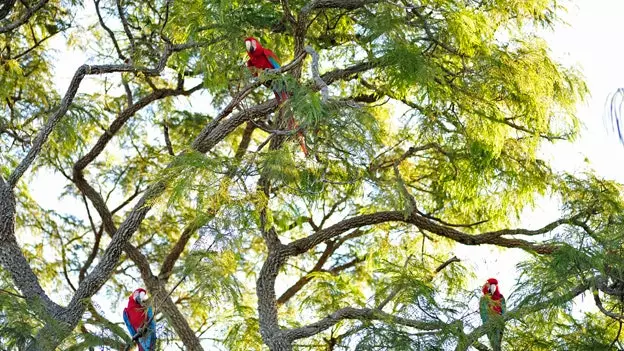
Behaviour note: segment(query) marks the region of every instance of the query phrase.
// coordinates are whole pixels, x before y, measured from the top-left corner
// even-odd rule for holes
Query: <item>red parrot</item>
[[[152,308],[143,306],[146,299],[146,290],[141,288],[137,289],[130,295],[127,307],[124,309],[123,314],[124,321],[129,332],[133,338],[146,323],[148,323],[148,327],[146,331],[142,336],[138,338],[137,343],[139,347],[139,351],[150,351],[154,350],[156,342],[156,326],[154,321]]]
[[[501,349],[504,325],[501,317],[506,311],[506,304],[505,299],[498,289],[498,281],[494,278],[489,278],[482,288],[483,295],[480,300],[480,315],[483,323],[485,323],[492,318],[494,322],[491,327],[487,332],[488,338],[494,351],[500,351]]]
[[[247,37],[245,41],[246,50],[249,57],[247,62],[247,66],[252,72],[254,76],[258,76],[258,71],[262,71],[268,69],[276,69],[280,68],[279,58],[269,49],[263,47],[258,40],[252,37]],[[265,85],[272,89],[279,104],[290,98],[284,87],[280,88],[267,82]],[[308,153],[303,132],[299,131],[297,135],[301,148],[305,156],[307,157]],[[288,127],[290,130],[297,129],[298,125],[291,114],[288,123]]]

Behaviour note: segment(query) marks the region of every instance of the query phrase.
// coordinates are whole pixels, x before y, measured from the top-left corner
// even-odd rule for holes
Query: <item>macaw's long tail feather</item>
[[[278,104],[280,104],[288,99],[289,97],[288,93],[286,91],[282,91],[274,90],[273,91],[278,102]]]
[[[302,131],[298,131],[297,134],[297,138],[299,142],[300,146],[305,157],[309,156],[308,155],[308,152],[306,144],[305,139],[304,133]],[[288,121],[288,126],[289,130],[292,130],[300,128],[299,127],[297,123],[293,117],[291,116]]]
[[[624,109],[624,88],[618,88],[617,91],[609,96],[607,101],[609,105],[608,108],[607,116],[609,120],[612,131],[617,132],[619,140],[624,146],[624,115],[623,117]]]
[[[501,351],[503,333],[503,329],[498,327],[496,327],[491,330],[488,331],[487,334],[489,340],[493,351]]]

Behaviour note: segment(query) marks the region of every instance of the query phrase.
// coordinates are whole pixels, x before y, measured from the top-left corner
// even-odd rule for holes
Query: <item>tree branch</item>
[[[0,214],[0,265],[6,269],[10,274],[15,285],[30,304],[36,305],[42,304],[47,312],[52,316],[58,316],[65,312],[63,308],[52,301],[40,285],[37,277],[32,270],[28,262],[16,241],[15,234],[15,222],[16,204],[14,195],[12,189],[8,183],[0,176]]]
[[[0,34],[8,32],[26,23],[33,15],[47,4],[48,0],[40,0],[37,4],[27,9],[23,16],[11,23],[7,25],[0,28]]]
[[[292,329],[282,331],[280,336],[291,342],[295,340],[312,336],[317,334],[324,330],[328,329],[342,320],[365,320],[363,321],[380,320],[392,324],[397,324],[407,326],[421,330],[436,331],[443,329],[449,325],[441,322],[425,322],[396,316],[374,309],[365,308],[359,309],[349,307],[338,310],[327,317],[321,320],[303,327]]]
[[[607,316],[616,320],[620,321],[624,321],[624,315],[612,312],[607,310],[603,305],[601,300],[597,289],[593,289],[592,294],[593,292],[593,298],[596,305],[601,312]]]
[[[0,3],[2,6],[0,9],[0,21],[6,18],[13,8],[16,2],[16,0],[4,0]]]
[[[381,2],[378,0],[314,0],[309,3],[302,8],[301,13],[303,16],[307,16],[312,10],[334,8],[352,10],[360,8],[368,4]]]
[[[8,178],[8,183],[11,188],[15,186],[17,182],[32,163],[56,125],[66,113],[76,94],[82,80],[87,75],[93,75],[117,72],[142,72],[146,74],[158,74],[164,67],[168,58],[174,49],[169,46],[167,46],[158,66],[152,69],[138,69],[130,65],[97,65],[93,66],[87,65],[83,65],[76,71],[68,89],[58,109],[48,120],[40,131],[35,139],[31,148],[28,153],[17,167]]]
[[[519,239],[510,239],[501,237],[507,235],[534,235],[547,233],[559,226],[565,224],[574,224],[572,219],[561,219],[537,230],[517,229],[507,229],[472,235],[457,230],[434,222],[414,212],[408,215],[401,211],[387,211],[363,215],[349,218],[309,236],[289,243],[284,249],[284,253],[289,256],[294,256],[306,252],[313,247],[323,242],[339,235],[349,230],[366,226],[388,222],[402,222],[414,225],[419,228],[450,239],[465,245],[476,245],[489,244],[513,248],[520,248],[535,251],[542,254],[551,254],[557,247],[553,245],[538,244]]]

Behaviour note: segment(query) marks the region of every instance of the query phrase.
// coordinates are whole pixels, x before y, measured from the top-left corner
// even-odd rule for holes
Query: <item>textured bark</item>
[[[278,314],[275,290],[275,281],[280,269],[284,262],[284,260],[279,253],[274,252],[270,252],[261,269],[256,285],[256,291],[258,299],[258,308],[260,329],[260,333],[265,343],[271,347],[271,344],[275,342],[278,346],[276,339],[281,339],[279,331]],[[279,350],[277,349],[271,348],[271,350]]]
[[[313,10],[317,9],[334,8],[352,10],[360,8],[368,4],[377,3],[381,1],[377,0],[316,0],[307,4],[302,10],[302,14],[307,14]]]
[[[179,310],[170,296],[166,296],[170,293],[166,290],[164,282],[152,275],[151,277],[142,277],[148,290],[152,296],[151,299],[155,304],[156,312],[162,312],[184,344],[185,350],[194,351],[203,351],[200,341],[182,313]]]
[[[198,339],[184,317],[173,302],[170,297],[165,298],[167,292],[165,288],[166,279],[160,280],[153,274],[148,260],[137,248],[126,242],[124,246],[124,250],[128,256],[135,264],[139,270],[148,290],[153,297],[153,301],[157,301],[159,303],[157,312],[162,312],[169,321],[177,335],[180,337],[187,350],[203,350]],[[111,214],[105,204],[100,194],[88,184],[80,173],[80,177],[74,177],[75,183],[82,192],[89,198],[96,208],[103,221],[105,229],[109,235],[113,236],[117,231]],[[185,230],[186,236],[184,234],[176,246],[184,245],[196,228],[188,228]],[[175,262],[174,258],[169,259]]]
[[[19,27],[27,22],[33,15],[47,4],[48,0],[40,0],[38,3],[32,6],[19,18],[13,22],[7,25],[0,28],[0,34],[8,32],[13,30]],[[6,6],[9,12],[12,8],[15,1],[9,0],[3,8],[3,12]],[[4,17],[0,17],[1,20]]]
[[[12,189],[0,175],[0,263],[11,275],[17,287],[30,304],[37,305],[42,304],[49,315],[56,316],[62,314],[63,309],[51,300],[44,291],[17,243],[15,235],[15,219],[16,207],[15,198]]]
[[[13,8],[16,2],[16,0],[4,0],[0,2],[1,7],[0,8],[0,20],[2,20],[6,18]]]
[[[285,252],[288,256],[298,255],[308,251],[315,246],[325,241],[333,238],[349,230],[365,226],[389,222],[401,222],[412,224],[421,229],[453,240],[464,245],[478,245],[489,244],[512,248],[519,248],[543,254],[549,254],[558,248],[554,245],[535,243],[520,239],[504,238],[505,235],[533,235],[544,234],[563,224],[574,224],[574,220],[562,219],[554,222],[538,230],[516,229],[508,229],[477,234],[467,234],[455,229],[439,224],[416,213],[406,216],[404,211],[386,211],[349,218],[309,236],[295,241],[287,245]]]

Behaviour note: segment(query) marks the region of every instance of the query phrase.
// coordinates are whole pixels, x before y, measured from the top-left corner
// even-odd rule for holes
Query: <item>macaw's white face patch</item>
[[[491,294],[493,294],[496,290],[496,284],[490,284],[490,285],[489,289]]]
[[[137,303],[142,304],[147,300],[147,295],[145,291],[135,291],[134,294],[134,299]]]
[[[253,53],[257,48],[257,42],[254,40],[246,40],[245,42],[246,48],[248,52],[252,52]]]

